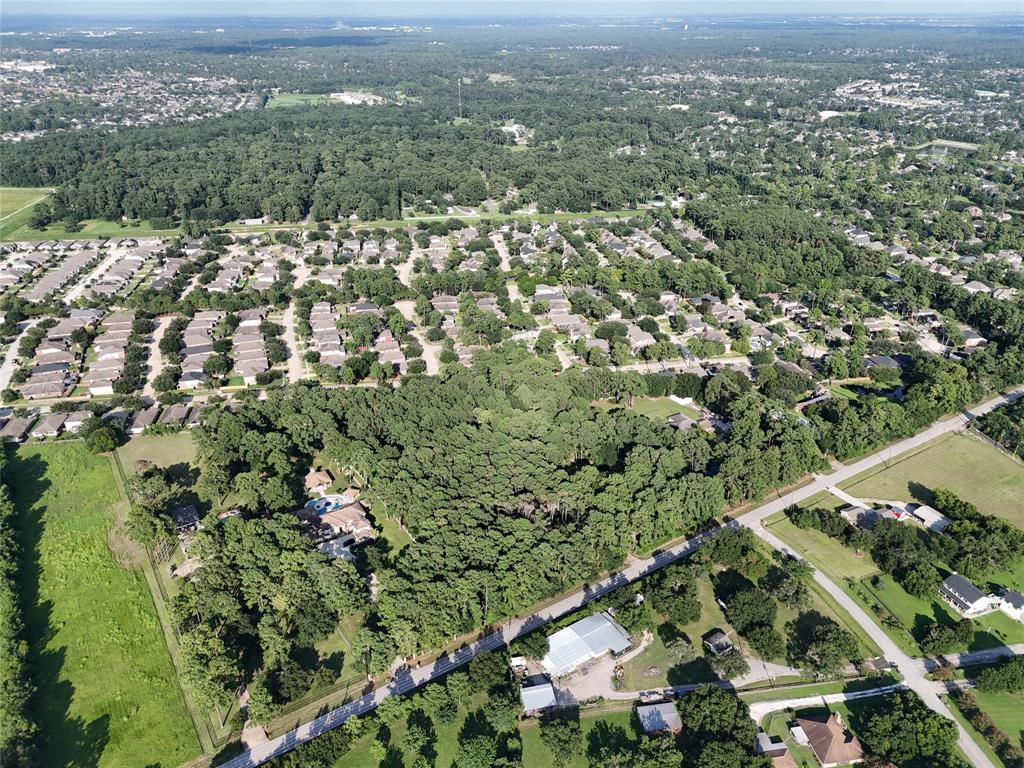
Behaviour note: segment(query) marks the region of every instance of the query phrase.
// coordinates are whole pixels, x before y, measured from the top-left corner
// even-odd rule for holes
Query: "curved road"
[[[742,524],[753,529],[756,534],[774,547],[795,556],[781,541],[762,527],[763,519],[794,504],[951,431],[962,428],[973,419],[1023,395],[1024,387],[1019,387],[966,412],[940,422],[918,434],[880,450],[858,461],[816,478],[810,483],[778,499],[760,506],[727,523],[721,528],[699,535],[647,558],[636,560],[619,572],[591,586],[587,586],[526,617],[510,620],[494,633],[418,669],[402,671],[390,682],[283,735],[259,745],[221,764],[221,768],[253,768],[340,725],[349,717],[370,711],[391,695],[404,694],[465,664],[481,652],[502,647],[517,637],[575,610],[597,597],[659,569],[693,552],[719,531]],[[930,708],[952,720],[952,713],[939,698],[931,681],[925,680],[924,665],[904,654],[865,611],[816,568],[814,577],[865,630],[904,676],[904,686],[915,691]],[[959,724],[960,746],[975,768],[995,768],[991,761]]]

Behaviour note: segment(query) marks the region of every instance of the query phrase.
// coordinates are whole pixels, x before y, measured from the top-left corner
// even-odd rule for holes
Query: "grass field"
[[[9,468],[14,499],[19,513],[19,540],[25,554],[24,599],[28,607],[26,619],[32,666],[38,691],[33,713],[41,729],[39,764],[59,766],[176,766],[199,755],[200,746],[186,710],[146,583],[141,572],[119,566],[108,545],[110,522],[122,503],[109,459],[91,454],[82,443],[23,446],[13,455]]]
[[[143,236],[172,236],[178,234],[178,229],[155,229],[146,221],[116,222],[101,220],[87,219],[82,222],[82,230],[69,233],[62,223],[54,223],[41,230],[34,229],[28,226],[27,220],[18,227],[9,230],[5,227],[2,231],[2,239],[10,240],[80,239]]]
[[[855,552],[835,539],[815,530],[806,530],[796,527],[784,515],[766,521],[772,532],[784,540],[794,551],[808,559],[834,580],[842,580],[848,577],[860,579],[879,573],[878,569],[869,555],[858,556]]]
[[[27,224],[31,217],[34,205],[45,198],[52,190],[48,188],[28,188],[0,187],[0,238],[7,236],[9,232],[14,232]]]
[[[133,437],[116,450],[126,473],[132,473],[135,460],[146,460],[163,468],[184,464],[188,465],[195,464],[197,455],[190,431],[184,431],[170,435],[142,435]]]
[[[630,409],[637,413],[648,417],[662,424],[668,417],[681,412],[693,418],[700,418],[699,412],[692,408],[681,405],[666,397],[640,398],[636,399]],[[603,410],[611,410],[623,407],[619,404],[603,400],[593,403],[594,407]]]
[[[989,444],[965,435],[950,433],[930,443],[926,447],[895,462],[842,484],[842,488],[855,497],[896,500],[916,500],[927,503],[931,500],[931,492],[937,488],[948,488],[973,504],[983,513],[1000,517],[1024,529],[1024,468]]]
[[[270,96],[266,106],[268,108],[275,108],[324,103],[328,101],[327,97],[323,94],[287,93],[281,93]]]

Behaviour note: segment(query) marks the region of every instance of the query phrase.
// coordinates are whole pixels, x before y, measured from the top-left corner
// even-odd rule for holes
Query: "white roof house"
[[[578,621],[548,636],[549,651],[541,663],[551,676],[562,676],[571,672],[583,664],[608,652],[615,654],[623,652],[630,647],[631,643],[628,632],[606,613],[597,613]]]

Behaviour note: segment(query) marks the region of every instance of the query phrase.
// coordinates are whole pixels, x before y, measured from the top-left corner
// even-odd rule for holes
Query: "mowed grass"
[[[841,580],[847,578],[861,579],[879,573],[878,569],[869,555],[865,553],[860,556],[837,540],[819,531],[801,529],[794,525],[783,514],[765,521],[767,525],[773,533],[785,541],[796,553],[809,560],[834,580]]]
[[[45,198],[52,190],[48,188],[34,188],[0,187],[0,221],[4,221],[18,211],[26,207],[30,207]]]
[[[859,498],[930,502],[935,488],[947,488],[975,505],[981,513],[1001,517],[1024,529],[1024,468],[997,449],[982,441],[963,434],[950,433],[930,443],[926,447],[895,462],[841,485],[842,489]]]
[[[122,502],[109,458],[91,454],[82,443],[22,446],[12,455],[7,474],[19,516],[18,536],[24,557],[23,598],[27,606],[26,623],[36,692],[32,713],[41,729],[39,765],[119,767],[176,766],[197,756],[201,750],[182,696],[142,572],[126,569],[117,564],[107,544],[110,525]]]

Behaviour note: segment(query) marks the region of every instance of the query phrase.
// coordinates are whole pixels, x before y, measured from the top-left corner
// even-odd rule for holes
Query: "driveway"
[[[282,322],[284,328],[283,339],[288,351],[288,357],[287,362],[289,383],[295,383],[305,378],[305,365],[300,354],[295,327],[295,302],[291,301],[285,311]]]

